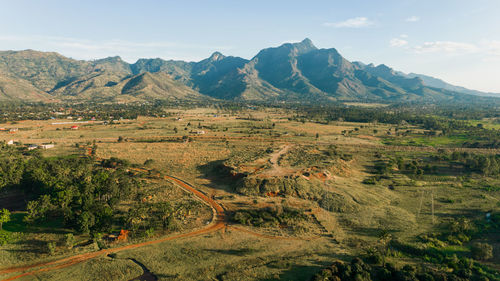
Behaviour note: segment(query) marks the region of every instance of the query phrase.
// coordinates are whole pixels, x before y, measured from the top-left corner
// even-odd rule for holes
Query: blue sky
[[[130,63],[141,57],[160,57],[166,59],[201,60],[217,50],[225,54],[250,58],[263,48],[301,40],[308,37],[320,48],[336,48],[349,60],[377,64],[384,63],[398,70],[426,74],[441,78],[451,83],[479,90],[500,92],[500,0],[331,0],[286,1],[191,0],[176,1],[144,0],[99,0],[74,1],[68,0],[0,0],[0,50],[31,49],[56,52],[78,59],[92,59],[118,55]]]

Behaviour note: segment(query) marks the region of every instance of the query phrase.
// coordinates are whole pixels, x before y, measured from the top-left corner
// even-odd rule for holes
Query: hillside
[[[424,75],[408,74],[396,71],[385,65],[377,66],[348,61],[335,49],[317,49],[309,38],[297,43],[287,43],[280,46],[264,49],[250,60],[231,56],[225,56],[217,51],[208,58],[197,62],[156,59],[140,59],[131,65],[118,57],[112,57],[91,61],[74,60],[55,53],[38,52],[33,50],[0,52],[0,74],[2,101],[90,100],[118,101],[122,102],[152,100],[202,100],[208,98],[249,101],[312,102],[354,101],[359,102],[441,102],[454,101],[467,102],[486,99],[474,96],[489,96],[493,95],[451,85],[441,80]]]

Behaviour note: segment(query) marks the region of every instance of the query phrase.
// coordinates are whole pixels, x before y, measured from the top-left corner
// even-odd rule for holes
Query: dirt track
[[[71,266],[95,258],[122,251],[160,243],[181,238],[190,237],[213,232],[218,230],[227,228],[256,236],[261,238],[289,240],[311,240],[320,238],[321,237],[304,238],[273,236],[259,233],[243,228],[232,226],[227,226],[225,220],[225,212],[221,205],[208,196],[199,191],[186,182],[173,176],[163,176],[164,179],[172,181],[185,190],[193,194],[212,208],[213,212],[213,220],[208,226],[188,233],[179,234],[172,236],[165,237],[155,240],[108,249],[73,256],[49,262],[33,264],[32,265],[13,267],[0,270],[0,275],[14,273],[22,273],[2,280],[4,281],[15,280],[22,277],[44,272],[55,270]],[[141,172],[149,172],[148,170],[135,168],[134,171]],[[285,147],[284,151],[288,150],[288,147]],[[158,177],[162,177],[160,174]]]
[[[26,276],[67,267],[101,256],[122,251],[160,243],[171,240],[204,234],[216,231],[225,227],[224,218],[224,210],[219,204],[190,185],[180,179],[170,176],[164,176],[164,179],[172,181],[184,189],[194,194],[200,199],[210,205],[214,213],[214,219],[211,224],[204,228],[190,232],[162,238],[155,240],[108,249],[77,255],[62,259],[44,263],[40,263],[31,265],[15,267],[0,270],[0,274],[7,274],[19,272],[25,272],[18,275],[3,279],[4,281],[17,279]]]

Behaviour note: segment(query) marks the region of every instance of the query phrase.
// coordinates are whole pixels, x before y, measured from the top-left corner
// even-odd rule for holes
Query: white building
[[[53,144],[42,144],[40,147],[40,148],[45,149],[50,149],[55,147],[55,145]]]

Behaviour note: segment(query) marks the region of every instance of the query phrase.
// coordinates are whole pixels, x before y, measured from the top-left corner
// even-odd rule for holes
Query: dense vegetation
[[[379,265],[369,264],[358,258],[353,259],[350,263],[336,262],[329,267],[316,274],[312,281],[352,281],[424,281],[445,281],[449,280],[456,281],[462,281],[471,280],[475,281],[500,280],[496,275],[485,271],[480,265],[466,258],[459,259],[455,257],[446,260],[446,267],[452,270],[444,269],[438,270],[427,268],[420,268],[410,265],[405,265],[401,267],[397,267],[390,263]]]
[[[238,223],[245,225],[250,225],[258,227],[268,227],[272,226],[277,227],[290,227],[294,228],[300,227],[302,222],[309,218],[303,213],[303,211],[287,207],[282,208],[274,208],[276,209],[269,208],[265,209],[245,210],[239,210],[235,212],[232,216],[232,220]]]
[[[35,223],[50,220],[62,220],[65,226],[84,233],[93,232],[109,231],[116,217],[116,207],[119,202],[132,196],[137,190],[139,183],[125,171],[123,163],[114,169],[106,169],[110,161],[103,161],[102,165],[96,165],[91,158],[72,157],[58,158],[44,158],[36,154],[25,154],[9,147],[2,147],[2,153],[9,154],[9,157],[2,157],[0,161],[2,184],[3,188],[21,189],[26,195],[27,205],[27,214],[24,219],[27,223]]]

